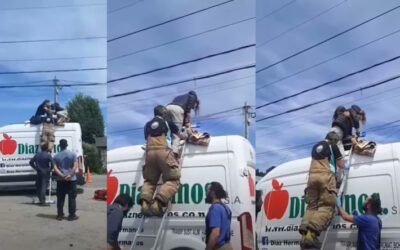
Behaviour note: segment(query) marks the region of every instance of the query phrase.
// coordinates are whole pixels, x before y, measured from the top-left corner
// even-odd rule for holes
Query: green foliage
[[[102,174],[106,172],[106,170],[102,165],[98,151],[98,150],[95,145],[86,143],[82,143],[83,149],[85,168],[91,167],[90,168],[91,173],[95,173]]]
[[[76,122],[80,124],[82,131],[82,140],[87,143],[95,143],[94,137],[100,137],[104,136],[104,121],[103,116],[100,109],[99,101],[89,96],[86,96],[80,93],[79,93],[67,104],[67,108],[70,122]]]

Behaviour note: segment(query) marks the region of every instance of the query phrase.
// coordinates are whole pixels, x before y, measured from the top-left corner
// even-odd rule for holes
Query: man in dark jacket
[[[167,110],[170,110],[172,122],[174,122],[180,131],[185,127],[190,137],[192,132],[191,129],[191,119],[190,114],[193,109],[196,113],[199,109],[200,102],[195,91],[190,91],[186,94],[175,97],[171,103],[166,106]],[[172,148],[173,152],[177,155],[179,154],[179,149],[180,141],[179,136],[173,135],[172,142]]]
[[[125,194],[121,194],[116,197],[113,203],[107,207],[107,250],[119,250],[120,248],[118,244],[118,240],[119,232],[121,231],[122,223],[124,216],[126,215],[133,205],[132,199],[129,195]]]
[[[338,146],[343,156],[344,153],[343,139],[353,135],[352,130],[354,127],[356,130],[356,135],[360,137],[360,122],[364,124],[366,120],[366,116],[364,111],[360,107],[356,105],[352,105],[350,109],[345,109],[344,106],[339,106],[335,111],[333,118],[332,127],[331,131],[336,133],[339,137]]]
[[[39,205],[44,206],[46,205],[45,198],[47,187],[49,183],[50,176],[50,172],[53,166],[53,161],[51,155],[48,153],[46,144],[42,144],[44,145],[41,145],[41,152],[39,152],[31,159],[29,163],[31,167],[35,169],[37,171],[36,180],[36,188],[37,194],[39,201]]]

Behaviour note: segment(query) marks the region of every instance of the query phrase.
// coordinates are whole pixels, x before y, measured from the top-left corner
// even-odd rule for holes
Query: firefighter
[[[168,111],[164,106],[158,105],[154,110],[154,118],[145,124],[144,133],[146,141],[146,153],[145,164],[143,170],[143,174],[144,182],[141,195],[141,203],[142,213],[146,216],[162,216],[165,208],[170,200],[175,194],[179,188],[180,184],[180,173],[179,164],[171,148],[171,144],[168,143],[167,136],[171,133],[183,140],[186,139],[174,123],[166,119]],[[153,201],[153,195],[160,176],[162,176],[163,183]]]
[[[312,157],[307,186],[305,190],[305,201],[307,205],[306,211],[300,226],[299,231],[302,236],[300,244],[302,248],[320,248],[320,242],[317,237],[319,236],[322,231],[326,229],[334,215],[335,208],[337,197],[335,172],[336,174],[336,167],[343,168],[348,168],[348,165],[345,166],[343,158],[337,145],[339,138],[335,132],[329,132],[324,140],[317,143],[312,150]]]
[[[45,100],[38,108],[35,116],[41,116],[43,125],[40,145],[43,146],[43,145],[47,145],[47,149],[49,153],[51,153],[53,149],[55,140],[54,129],[53,125],[54,121],[53,117],[53,113],[51,109],[50,101],[49,100]]]
[[[186,94],[175,97],[171,103],[166,106],[167,110],[170,111],[172,123],[173,121],[180,131],[182,131],[182,128],[185,127],[190,138],[191,132],[192,134],[191,127],[191,119],[190,114],[193,109],[198,114],[200,102],[195,91],[190,91]],[[177,158],[179,155],[179,151],[180,147],[179,145],[180,139],[176,134],[172,136],[172,149]]]
[[[360,107],[356,105],[352,105],[350,109],[346,109],[343,105],[336,108],[333,118],[332,126],[331,131],[335,132],[339,136],[338,146],[340,150],[342,155],[344,155],[343,139],[353,135],[352,130],[354,127],[356,130],[356,136],[359,137],[360,135],[360,122],[365,125],[366,119],[366,115],[364,111]]]

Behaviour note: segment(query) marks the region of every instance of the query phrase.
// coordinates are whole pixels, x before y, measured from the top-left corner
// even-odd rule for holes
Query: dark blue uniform
[[[53,165],[53,161],[51,155],[47,152],[39,152],[30,160],[30,164],[37,172],[36,181],[36,185],[37,195],[39,199],[40,204],[45,204],[45,200],[46,190],[48,186],[50,175],[50,169],[51,171]]]

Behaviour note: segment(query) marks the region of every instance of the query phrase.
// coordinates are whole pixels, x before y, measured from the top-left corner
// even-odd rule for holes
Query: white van
[[[258,249],[299,249],[300,236],[298,229],[305,211],[304,190],[306,186],[311,158],[306,158],[285,163],[276,167],[257,183],[257,191],[262,199],[261,208],[257,215],[256,231]],[[381,234],[381,249],[400,249],[400,148],[400,143],[378,145],[374,158],[354,154],[351,158],[351,165],[346,186],[344,190],[343,205],[348,214],[355,210],[360,214],[364,212],[362,206],[365,199],[374,193],[379,194],[384,214],[380,217],[383,223],[383,228]],[[337,213],[330,226],[325,249],[356,249],[357,235],[358,231],[355,225],[343,220]],[[323,232],[320,239],[322,243],[324,234]]]
[[[0,127],[0,189],[16,189],[34,187],[36,172],[29,164],[30,159],[40,150],[40,137],[42,129],[42,125],[22,124],[14,124]],[[53,151],[53,155],[60,152],[59,140],[66,139],[68,143],[68,149],[76,153],[78,157],[79,168],[77,172],[79,176],[78,180],[84,180],[83,175],[85,171],[84,166],[81,133],[81,129],[79,123],[66,123],[65,126],[55,126],[55,143]],[[83,184],[82,181],[78,181],[78,184]]]
[[[173,200],[171,210],[168,215],[157,249],[171,250],[184,249],[205,250],[205,217],[210,206],[205,201],[208,183],[215,181],[220,182],[229,195],[228,205],[232,211],[231,236],[231,243],[234,249],[254,250],[254,239],[253,226],[255,222],[255,165],[254,150],[249,142],[245,138],[238,136],[213,137],[207,147],[187,144],[185,148],[185,152],[181,174],[181,186]],[[131,196],[134,202],[134,206],[123,221],[122,229],[119,235],[119,243],[123,249],[129,249],[140,221],[141,216],[139,201],[143,182],[142,169],[145,158],[145,151],[139,145],[115,149],[108,152],[108,171],[111,172],[108,177],[108,194],[111,201],[120,193],[125,193]],[[144,231],[140,234],[155,235],[161,219],[153,217],[145,220]],[[153,246],[154,238],[137,238],[135,249],[149,249]]]

